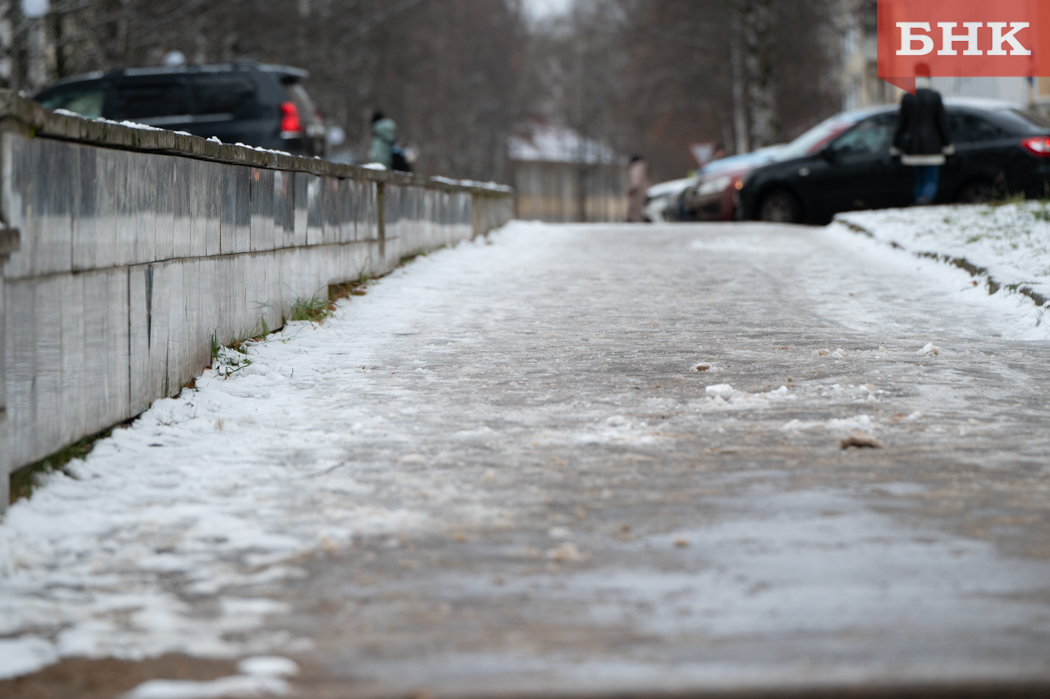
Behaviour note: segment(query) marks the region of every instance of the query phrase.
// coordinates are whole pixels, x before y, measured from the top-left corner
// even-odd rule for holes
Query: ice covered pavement
[[[968,274],[838,230],[753,226],[643,227],[551,227],[517,224],[491,238],[418,260],[344,305],[324,328],[295,324],[250,352],[251,363],[225,379],[208,374],[177,400],[165,400],[74,468],[80,480],[57,476],[31,500],[14,506],[0,528],[0,675],[15,676],[73,656],[137,659],[171,653],[236,660],[261,655],[291,658],[302,668],[298,677],[262,682],[247,675],[222,680],[237,686],[285,686],[310,697],[470,693],[817,686],[861,683],[1050,682],[1050,454],[1047,328],[1034,324],[1030,300],[975,293]],[[885,448],[842,450],[842,440],[859,431]],[[48,686],[46,672],[17,686]]]

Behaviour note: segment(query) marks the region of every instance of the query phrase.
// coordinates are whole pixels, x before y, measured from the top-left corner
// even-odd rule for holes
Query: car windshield
[[[864,118],[868,114],[852,112],[837,115],[822,122],[797,138],[777,154],[776,160],[781,161],[804,157],[817,151],[837,136]]]
[[[723,158],[712,162],[704,166],[700,172],[701,176],[705,176],[732,171],[746,170],[766,164],[776,159],[783,146],[779,145],[764,148],[751,153]]]

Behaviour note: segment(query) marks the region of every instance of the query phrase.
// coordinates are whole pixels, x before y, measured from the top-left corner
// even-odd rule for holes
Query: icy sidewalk
[[[1027,294],[1037,306],[1032,315],[1035,323],[1050,322],[1050,318],[1044,318],[1045,308],[1050,301],[1050,206],[1045,202],[1025,202],[1000,205],[942,206],[839,214],[832,226],[865,233],[882,242],[896,245],[911,253],[936,257],[965,268],[973,274],[982,291],[991,294]]]
[[[210,372],[177,399],[160,401],[131,427],[100,443],[72,479],[58,475],[0,524],[0,673],[12,676],[70,656],[140,658],[173,651],[201,657],[290,656],[304,671],[293,683],[331,688],[306,695],[346,697],[351,683],[371,682],[403,697],[421,686],[509,691],[511,676],[535,690],[727,686],[759,681],[778,686],[846,678],[1038,675],[1046,666],[1037,641],[1047,634],[1045,506],[1047,335],[1012,298],[975,292],[965,271],[925,261],[848,231],[776,226],[514,226],[481,241],[419,259],[343,305],[323,327],[297,323],[249,350],[246,362],[225,379]],[[872,433],[885,449],[843,451],[840,441],[855,429]]]

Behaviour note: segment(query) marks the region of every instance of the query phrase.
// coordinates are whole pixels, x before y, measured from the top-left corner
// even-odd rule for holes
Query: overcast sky
[[[525,0],[525,6],[528,11],[537,17],[565,11],[571,5],[573,0]]]

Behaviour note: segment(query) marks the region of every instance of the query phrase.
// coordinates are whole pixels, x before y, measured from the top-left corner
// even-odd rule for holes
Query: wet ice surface
[[[1031,302],[970,293],[969,275],[840,231],[763,227],[547,227],[518,224],[481,242],[421,259],[346,304],[324,329],[298,323],[250,352],[251,364],[224,380],[208,373],[178,399],[161,401],[132,427],[101,443],[72,480],[59,475],[0,524],[0,649],[0,675],[24,673],[66,655],[141,657],[173,651],[207,656],[288,655],[310,668],[301,679],[322,696],[329,686],[462,688],[728,685],[898,678],[1045,677],[1050,628],[1050,474],[1046,431],[1047,331],[1030,323]],[[856,429],[875,435],[887,449],[843,452],[839,440]]]

